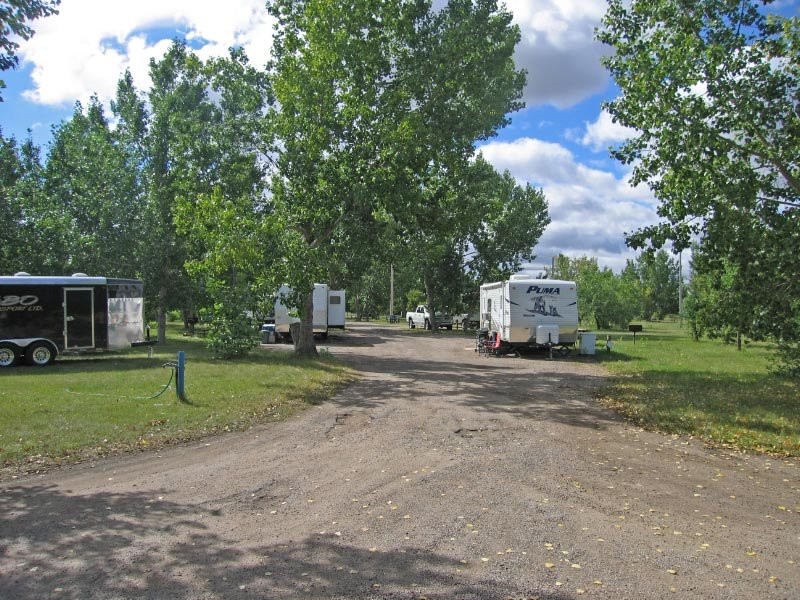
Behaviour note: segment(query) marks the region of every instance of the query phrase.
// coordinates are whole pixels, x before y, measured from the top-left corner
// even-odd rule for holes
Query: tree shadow
[[[569,596],[531,589],[519,590],[511,583],[499,583],[478,575],[461,572],[464,565],[456,558],[412,547],[397,548],[386,552],[371,551],[348,543],[333,535],[310,535],[296,541],[247,546],[214,533],[204,522],[220,517],[219,511],[196,505],[177,503],[152,493],[102,493],[78,496],[49,485],[0,487],[0,511],[5,515],[0,525],[0,598],[146,598],[150,599],[241,598],[337,598],[360,599],[428,597],[470,599],[536,595],[541,599],[560,600]],[[264,538],[271,534],[265,527]]]
[[[577,369],[562,370],[558,363],[570,360],[561,358],[550,360],[536,358],[478,357],[464,348],[464,360],[460,362],[443,359],[430,360],[422,357],[380,357],[362,353],[343,354],[339,358],[356,370],[368,376],[331,400],[345,407],[367,409],[387,405],[398,400],[411,401],[426,401],[428,394],[476,409],[480,413],[509,415],[528,419],[557,421],[585,427],[597,428],[620,422],[618,415],[594,402],[594,395],[608,381],[604,376],[584,373]],[[434,386],[428,391],[419,389],[422,381]],[[464,341],[455,340],[454,344],[462,349]]]

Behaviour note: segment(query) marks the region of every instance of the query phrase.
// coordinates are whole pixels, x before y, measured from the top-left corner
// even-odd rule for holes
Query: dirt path
[[[697,441],[643,432],[624,423],[592,401],[592,395],[605,378],[590,359],[487,358],[476,355],[468,339],[412,334],[358,324],[326,346],[361,372],[364,378],[341,395],[289,421],[165,451],[100,462],[0,485],[0,598],[243,598],[441,599],[514,598],[800,598],[800,472],[794,461],[708,451]]]

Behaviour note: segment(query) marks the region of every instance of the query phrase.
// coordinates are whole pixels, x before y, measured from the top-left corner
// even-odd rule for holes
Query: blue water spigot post
[[[176,390],[179,400],[186,402],[185,389],[185,351],[179,351],[177,355],[176,376]]]

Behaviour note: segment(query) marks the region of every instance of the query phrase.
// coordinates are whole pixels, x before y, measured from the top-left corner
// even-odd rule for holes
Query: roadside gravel
[[[710,450],[695,440],[641,431],[600,406],[594,397],[607,375],[589,356],[550,360],[546,356],[496,359],[476,355],[469,337],[405,332],[400,328],[358,323],[321,346],[353,366],[362,377],[338,396],[289,420],[158,452],[121,457],[0,484],[0,598],[112,598],[193,599],[306,598],[335,599],[679,598],[799,598],[800,592],[800,480],[796,461]],[[288,351],[284,346],[271,346],[262,351]]]

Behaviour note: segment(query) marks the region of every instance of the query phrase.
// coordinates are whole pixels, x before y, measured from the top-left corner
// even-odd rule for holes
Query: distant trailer
[[[312,321],[314,334],[324,339],[328,334],[329,329],[345,329],[346,323],[346,295],[344,290],[330,290],[327,284],[316,283],[314,287],[312,300],[313,304],[313,314]],[[279,288],[274,305],[275,331],[281,338],[290,339],[290,325],[300,321],[288,307],[287,300],[294,292],[289,286],[284,284]]]
[[[519,274],[505,281],[480,285],[480,298],[481,328],[493,337],[499,336],[499,344],[510,350],[523,348],[556,347],[567,353],[577,340],[578,326],[577,286],[574,281],[535,279]]]
[[[28,365],[44,366],[52,363],[59,354],[126,349],[138,345],[150,345],[144,334],[143,303],[143,284],[140,280],[94,277],[78,274],[71,276],[33,276],[22,273],[12,276],[0,276],[0,367],[9,367],[24,360]]]

